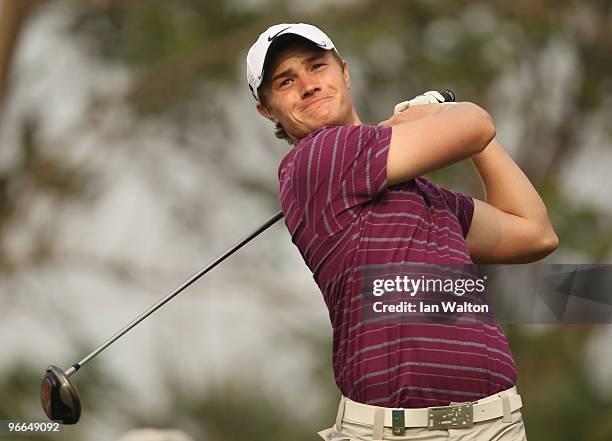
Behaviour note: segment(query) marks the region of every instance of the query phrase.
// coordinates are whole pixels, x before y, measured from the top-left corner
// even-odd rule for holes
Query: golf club
[[[282,210],[249,235],[238,242],[231,248],[219,257],[185,281],[177,288],[159,301],[119,331],[96,349],[81,360],[73,365],[65,371],[53,365],[48,367],[41,385],[41,404],[48,418],[55,421],[60,421],[64,424],[74,424],[78,422],[81,412],[81,405],[78,393],[75,387],[68,378],[75,373],[85,364],[154,312],[228,257],[283,217]]]

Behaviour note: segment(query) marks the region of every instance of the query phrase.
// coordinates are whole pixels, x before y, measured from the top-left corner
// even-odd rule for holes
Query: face
[[[266,107],[258,102],[257,107],[261,114],[275,123],[280,123],[287,134],[296,142],[308,135],[312,131],[324,126],[354,124],[360,124],[349,93],[350,83],[347,63],[343,61],[341,67],[330,51],[317,49],[309,46],[300,45],[290,47],[279,54],[266,74],[266,82],[263,88],[266,98]]]

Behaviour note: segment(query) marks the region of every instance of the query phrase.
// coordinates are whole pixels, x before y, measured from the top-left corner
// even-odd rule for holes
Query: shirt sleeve
[[[449,190],[442,187],[438,186],[444,196],[449,207],[456,216],[461,226],[464,239],[467,236],[473,216],[474,210],[474,202],[472,197],[464,193]]]
[[[297,203],[302,206],[305,220],[321,236],[330,236],[344,229],[357,218],[364,206],[381,195],[387,186],[387,156],[391,135],[391,128],[365,125],[327,127],[317,132],[312,138],[304,141],[296,158],[293,180]]]

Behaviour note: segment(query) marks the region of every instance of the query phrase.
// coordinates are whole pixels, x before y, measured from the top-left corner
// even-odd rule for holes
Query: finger
[[[418,105],[422,105],[438,103],[438,101],[433,97],[429,95],[420,95],[414,98],[408,102],[409,107],[413,107]]]
[[[432,91],[428,91],[423,94],[424,95],[429,97],[433,97],[436,101],[436,102],[441,103],[445,102],[445,100],[444,96],[442,96],[440,92],[433,90]],[[432,100],[431,102],[434,103],[436,103]]]
[[[441,103],[445,102],[445,98],[437,91],[428,91],[408,101],[404,101],[397,104],[394,109],[394,115],[397,115],[402,112],[408,108],[420,105]]]
[[[408,108],[409,107],[409,103],[408,101],[404,101],[395,105],[394,110],[394,115],[397,115]]]

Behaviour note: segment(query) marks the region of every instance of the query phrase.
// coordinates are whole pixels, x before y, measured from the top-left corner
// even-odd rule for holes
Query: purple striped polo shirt
[[[387,182],[386,163],[392,129],[388,127],[358,125],[324,127],[310,133],[283,158],[279,166],[280,200],[288,230],[324,297],[333,329],[333,367],[336,383],[345,396],[355,401],[379,406],[412,408],[447,405],[451,402],[473,401],[514,386],[517,376],[516,367],[505,336],[497,322],[411,323],[384,324],[365,320],[351,305],[360,294],[358,271],[367,266],[400,265],[404,263],[455,264],[472,263],[465,241],[473,214],[474,202],[470,196],[445,189],[421,176],[390,187]]]

